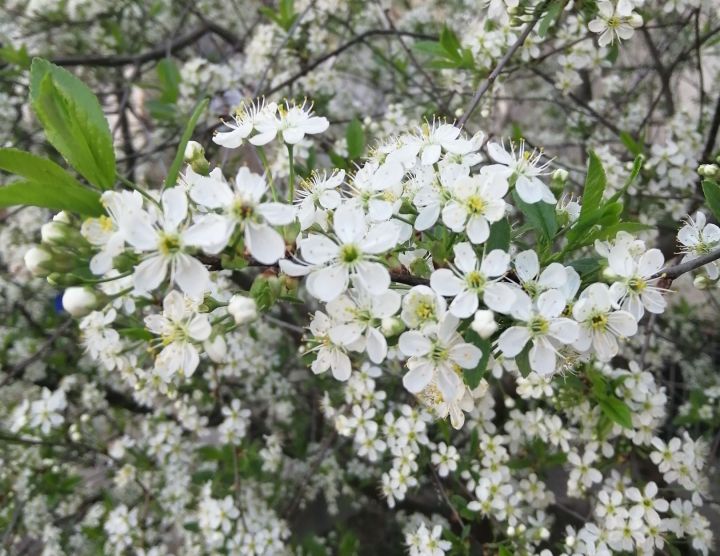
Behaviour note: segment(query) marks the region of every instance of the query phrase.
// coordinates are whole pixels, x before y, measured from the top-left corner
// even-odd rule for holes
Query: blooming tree
[[[719,96],[720,14],[712,0],[493,0],[482,2],[343,2],[339,0],[259,2],[42,2],[7,2],[12,23],[2,24],[0,92],[9,108],[0,121],[7,146],[0,149],[3,319],[0,349],[0,550],[2,554],[404,554],[710,554],[717,521],[720,388],[717,319],[720,248]]]

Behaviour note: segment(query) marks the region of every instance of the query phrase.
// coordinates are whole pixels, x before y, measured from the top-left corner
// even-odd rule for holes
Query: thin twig
[[[542,16],[550,0],[545,0],[535,11],[534,17],[526,26],[516,41],[499,61],[495,67],[478,89],[465,112],[459,120],[457,126],[462,128],[479,104],[482,97],[492,85],[499,75],[504,67],[510,60],[517,50],[520,48]]]

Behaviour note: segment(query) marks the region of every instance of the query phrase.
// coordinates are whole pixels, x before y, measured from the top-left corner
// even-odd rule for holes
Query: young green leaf
[[[0,189],[0,206],[8,206],[26,204],[74,212],[85,215],[97,216],[104,212],[97,192],[83,186],[72,176],[54,162],[17,149],[3,148],[0,152],[0,169],[4,170],[25,178],[24,181],[12,183]]]
[[[713,180],[705,179],[702,184],[703,192],[708,206],[717,219],[720,221],[720,185]]]
[[[352,159],[356,159],[363,155],[365,145],[365,134],[361,122],[356,118],[353,119],[348,126],[346,132],[346,137],[348,153],[348,158]]]
[[[582,205],[580,215],[578,219],[578,224],[582,224],[586,222],[597,213],[601,205],[607,181],[605,172],[600,159],[593,151],[589,151],[588,167],[586,179],[582,195]]]
[[[613,396],[604,396],[598,398],[598,403],[603,413],[610,419],[624,428],[632,429],[632,420],[630,408],[621,400]]]
[[[100,203],[98,193],[83,187],[69,187],[55,182],[43,183],[27,180],[22,180],[0,187],[0,208],[19,205],[28,205],[60,210],[65,210],[88,216],[99,216],[105,211]]]
[[[65,70],[43,59],[34,58],[31,67],[30,95],[32,106],[45,131],[47,139],[72,167],[92,184],[102,189],[109,189],[113,187],[115,179],[115,155],[109,127],[97,98],[84,83]]]
[[[490,227],[490,234],[485,246],[485,251],[488,253],[495,249],[501,249],[504,251],[508,251],[510,247],[511,237],[511,230],[509,222],[506,217],[493,223]]]
[[[532,204],[527,203],[521,199],[516,190],[513,190],[512,195],[517,206],[525,216],[528,223],[536,230],[541,233],[543,237],[549,241],[553,239],[558,229],[558,224],[554,205],[546,203],[542,201]]]
[[[176,185],[177,180],[184,158],[185,150],[200,117],[207,107],[210,99],[206,98],[199,101],[196,105],[181,138],[176,155],[166,177],[164,184],[165,187],[172,187]]]

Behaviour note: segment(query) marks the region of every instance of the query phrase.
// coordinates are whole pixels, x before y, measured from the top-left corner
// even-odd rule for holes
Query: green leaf
[[[135,340],[150,341],[154,339],[155,337],[151,332],[143,328],[137,327],[130,327],[128,328],[122,328],[118,329],[118,333],[122,336],[129,339]]]
[[[444,48],[437,42],[433,41],[418,41],[413,44],[413,48],[420,52],[433,56],[444,56],[445,52]]]
[[[92,184],[102,189],[109,189],[113,187],[115,179],[115,155],[109,127],[97,98],[84,83],[65,70],[43,59],[34,58],[31,66],[30,87],[31,104],[44,129],[48,140],[67,162]]]
[[[637,178],[641,171],[645,160],[644,156],[640,154],[634,160],[632,169],[630,174],[624,184],[623,187],[610,197],[607,202],[609,203],[614,202],[620,199],[634,182]]]
[[[338,548],[338,556],[354,556],[358,553],[359,545],[359,541],[356,535],[350,531],[346,531],[343,535],[340,540]]]
[[[589,257],[576,260],[569,263],[569,265],[573,268],[582,276],[590,274],[597,271],[601,268],[601,263],[602,259],[598,257]]]
[[[181,76],[176,64],[172,58],[165,58],[159,62],[156,68],[157,74],[161,85],[162,93],[159,100],[164,103],[174,104],[177,100],[179,95],[179,87],[181,80]]]
[[[636,141],[628,132],[622,131],[619,136],[621,141],[631,153],[637,157],[641,155],[643,151],[643,146]]]
[[[516,205],[526,217],[527,222],[545,238],[549,241],[553,239],[558,229],[558,225],[555,210],[555,206],[541,201],[530,205],[521,199],[516,190],[513,190],[512,195]]]
[[[511,230],[509,222],[507,218],[504,218],[493,223],[490,227],[490,234],[485,246],[486,252],[488,253],[495,249],[500,249],[504,251],[509,251],[511,239]]]
[[[356,118],[353,119],[348,126],[346,132],[346,137],[348,153],[348,158],[352,159],[356,159],[363,155],[365,145],[365,134],[361,122]]]
[[[466,340],[479,348],[482,352],[481,358],[477,366],[473,369],[465,369],[463,373],[466,384],[472,389],[476,388],[479,384],[485,373],[492,349],[491,343],[487,340],[482,339],[477,333],[470,329],[466,334]]]
[[[598,398],[598,403],[603,413],[614,422],[627,429],[632,429],[632,420],[630,408],[621,400],[613,396],[603,396]]]
[[[605,172],[600,159],[593,151],[589,151],[588,169],[585,183],[582,195],[582,205],[580,215],[578,219],[578,224],[582,225],[598,212],[601,206],[604,193],[607,181]]]
[[[70,187],[53,182],[43,183],[27,180],[22,180],[0,187],[0,208],[18,205],[29,205],[59,210],[65,210],[88,216],[100,216],[104,211],[99,199],[99,194],[81,186]]]
[[[506,547],[504,545],[500,545],[498,548],[498,556],[512,556],[512,552]]]
[[[529,352],[532,346],[531,342],[529,340],[521,352],[515,357],[515,362],[520,372],[523,377],[527,377],[532,371],[529,361]]]
[[[539,36],[543,38],[547,35],[547,32],[560,14],[566,2],[559,0],[554,0],[550,5],[546,13],[540,22],[538,32]]]
[[[705,179],[702,184],[703,192],[708,206],[716,217],[720,222],[720,186],[713,180]]]
[[[176,155],[166,177],[165,183],[165,187],[172,187],[176,185],[177,180],[184,157],[185,150],[199,119],[209,104],[209,97],[199,101],[196,105],[194,109],[182,136]]]
[[[461,44],[457,36],[452,29],[446,26],[442,30],[440,36],[440,43],[448,57],[458,62],[462,60],[461,48]]]

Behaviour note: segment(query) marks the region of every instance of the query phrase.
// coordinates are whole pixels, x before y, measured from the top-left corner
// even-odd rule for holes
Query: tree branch
[[[546,0],[541,5],[536,8],[533,18],[526,26],[516,41],[499,61],[488,77],[486,78],[478,89],[465,112],[459,120],[457,126],[462,128],[477,107],[482,97],[492,85],[499,75],[504,67],[510,60],[515,53],[525,41],[542,16],[550,0]]]
[[[720,259],[720,248],[707,254],[685,262],[666,268],[651,276],[651,279],[656,278],[662,278],[671,282],[686,273],[701,267],[709,263]]]

